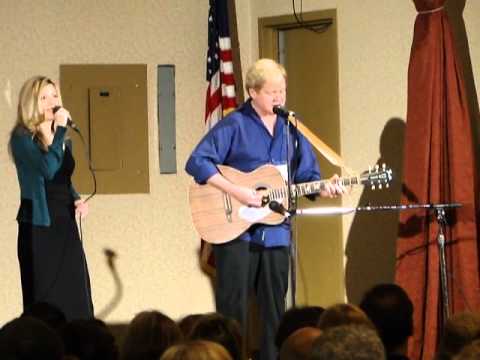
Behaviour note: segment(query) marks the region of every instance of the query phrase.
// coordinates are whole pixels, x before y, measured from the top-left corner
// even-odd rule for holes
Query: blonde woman
[[[162,356],[159,360],[232,360],[232,358],[226,349],[221,345],[210,341],[200,340],[192,341],[170,347]]]
[[[36,76],[26,81],[20,92],[17,119],[10,138],[10,148],[17,172],[21,198],[17,219],[19,225],[18,240],[18,255],[20,266],[24,310],[34,303],[45,302],[55,305],[70,319],[89,318],[93,316],[89,277],[82,245],[79,236],[75,218],[77,214],[83,217],[88,213],[87,204],[82,201],[72,186],[71,179],[75,164],[71,151],[69,141],[65,138],[69,113],[62,105],[58,86],[46,76]]]

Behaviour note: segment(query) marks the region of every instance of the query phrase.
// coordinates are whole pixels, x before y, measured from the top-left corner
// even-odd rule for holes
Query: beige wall
[[[148,63],[148,94],[150,173],[151,193],[147,195],[97,196],[91,201],[91,213],[84,225],[85,247],[89,263],[96,309],[100,311],[109,303],[115,288],[101,251],[107,246],[118,253],[118,270],[124,286],[121,302],[105,320],[115,322],[129,320],[136,312],[150,308],[159,309],[176,318],[188,313],[213,310],[213,299],[208,279],[198,271],[196,256],[198,241],[190,222],[186,192],[190,180],[182,171],[185,160],[203,132],[203,125],[207,0],[161,0],[48,1],[5,0],[0,3],[0,41],[2,49],[2,60],[0,64],[0,163],[2,183],[0,217],[0,269],[2,276],[0,289],[0,324],[10,319],[21,311],[21,298],[16,250],[16,226],[15,217],[19,199],[15,170],[7,155],[7,138],[14,119],[18,90],[24,80],[35,74],[44,74],[57,78],[60,63]],[[353,1],[303,0],[304,11],[337,8],[339,43],[342,152],[351,168],[360,169],[378,159],[378,139],[386,122],[393,117],[406,118],[406,75],[415,10],[412,2],[393,0],[365,0],[360,7]],[[156,64],[176,64],[177,147],[178,175],[159,175],[156,106]],[[291,0],[236,0],[243,70],[258,56],[257,18],[264,16],[291,14]],[[478,84],[480,73],[480,19],[480,2],[468,1],[464,15],[469,37],[473,69]],[[343,202],[348,205],[356,204],[360,195],[357,191]],[[346,237],[352,218],[345,217],[344,223]]]

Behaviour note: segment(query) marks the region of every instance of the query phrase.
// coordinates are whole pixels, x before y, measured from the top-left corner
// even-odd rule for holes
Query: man
[[[375,286],[366,292],[360,304],[360,308],[364,311],[374,324],[385,347],[388,360],[408,360],[407,351],[408,339],[413,333],[413,304],[405,291],[399,286],[395,284],[380,284]]]
[[[284,342],[280,349],[279,356],[279,360],[305,360],[310,359],[313,344],[316,339],[322,334],[322,330],[314,327],[304,327],[297,330],[288,337]]]
[[[248,71],[246,77],[246,88],[249,98],[242,106],[218,123],[201,141],[187,161],[186,170],[200,184],[207,183],[230,195],[242,203],[251,207],[262,207],[262,194],[250,188],[232,183],[219,172],[216,165],[227,165],[243,172],[250,172],[265,164],[276,165],[284,175],[287,164],[287,143],[286,138],[287,126],[284,118],[277,116],[273,111],[274,106],[284,106],[286,99],[286,72],[282,66],[270,59],[259,59]],[[247,314],[247,301],[250,290],[255,290],[263,327],[260,355],[261,360],[277,359],[277,352],[274,342],[276,330],[285,307],[284,302],[288,284],[290,229],[290,222],[285,220],[282,224],[271,226],[257,224],[253,225],[236,239],[221,245],[214,245],[217,274],[215,294],[217,311],[224,315],[238,320],[245,333]],[[306,182],[320,179],[319,167],[311,146],[303,136],[290,128],[292,142],[288,156],[293,182]],[[323,196],[334,196],[344,192],[343,188],[335,183],[336,175],[321,194]]]

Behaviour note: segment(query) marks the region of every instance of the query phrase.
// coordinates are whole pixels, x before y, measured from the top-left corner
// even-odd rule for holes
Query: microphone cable
[[[93,189],[92,193],[88,195],[86,199],[85,198],[84,203],[86,203],[96,195],[97,189],[97,182],[95,172],[93,168],[93,164],[91,160],[89,148],[87,145],[83,136],[79,129],[76,127],[71,127],[78,135],[82,143],[83,147],[85,151],[84,153],[86,161],[87,161],[88,168],[92,177],[93,183]],[[79,230],[80,240],[83,244],[83,238],[82,217],[80,213],[79,220]]]
[[[292,0],[292,8],[294,17],[296,22],[299,27],[316,33],[322,33],[328,30],[328,29],[333,23],[333,19],[324,19],[316,21],[305,21],[303,17],[303,0],[300,0],[300,13],[297,13],[296,9],[295,0]]]

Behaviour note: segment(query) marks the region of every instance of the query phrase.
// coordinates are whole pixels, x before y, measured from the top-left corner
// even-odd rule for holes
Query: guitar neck
[[[328,180],[321,180],[317,181],[291,185],[291,192],[293,196],[304,196],[319,193],[325,189],[327,184],[331,181]],[[288,197],[287,186],[275,189],[269,189],[269,196],[271,200],[277,200],[284,199]],[[350,178],[341,178],[337,181],[340,185],[347,186],[356,185],[360,183],[360,182],[358,177],[352,177]]]

